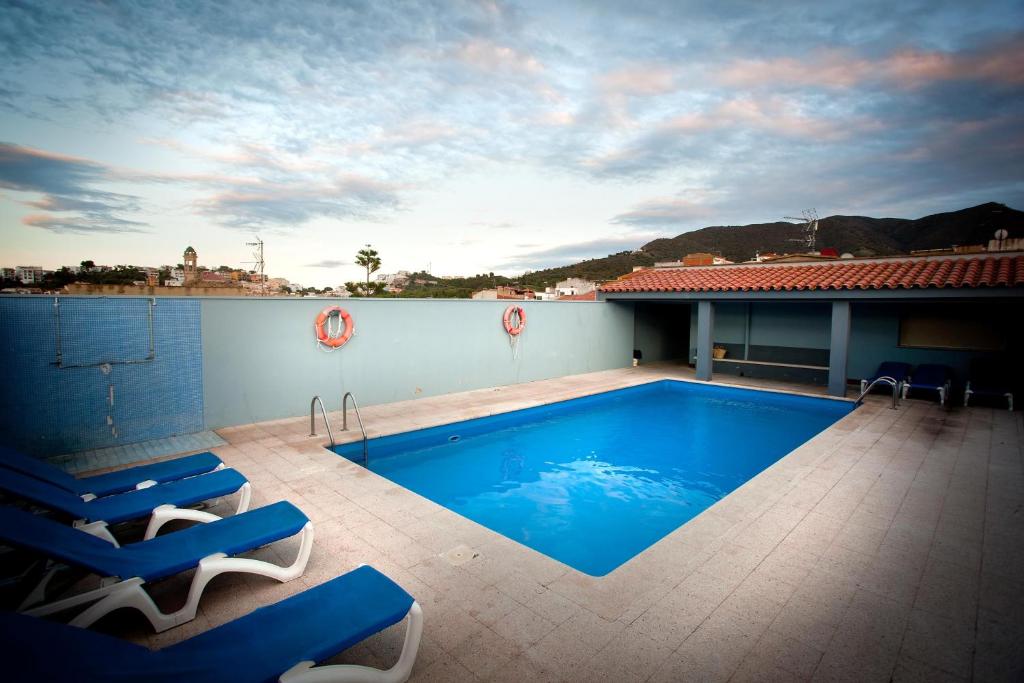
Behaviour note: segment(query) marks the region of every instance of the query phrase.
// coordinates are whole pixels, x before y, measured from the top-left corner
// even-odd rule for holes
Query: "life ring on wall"
[[[525,310],[521,306],[511,305],[505,311],[503,317],[503,324],[505,329],[510,336],[516,336],[522,333],[525,328],[527,321]],[[518,316],[518,321],[517,325],[513,321],[513,316]]]
[[[315,330],[318,343],[333,349],[341,347],[350,340],[354,332],[354,325],[351,315],[344,309],[338,306],[328,306],[317,316],[315,323]],[[343,331],[339,330],[339,334],[333,335],[330,326],[330,318],[336,314],[344,325]]]

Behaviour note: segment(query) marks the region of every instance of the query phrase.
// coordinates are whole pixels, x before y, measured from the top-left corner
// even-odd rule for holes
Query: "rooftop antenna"
[[[257,248],[253,252],[254,261],[244,262],[255,266],[254,270],[258,273],[260,285],[260,296],[265,296],[266,292],[266,284],[264,274],[265,267],[264,254],[264,244],[257,234],[254,242],[248,242],[244,245]]]
[[[816,234],[818,230],[818,224],[819,220],[815,208],[803,210],[802,217],[785,216],[783,219],[799,221],[803,224],[803,237],[788,240],[803,243],[810,252],[814,252],[816,247]]]

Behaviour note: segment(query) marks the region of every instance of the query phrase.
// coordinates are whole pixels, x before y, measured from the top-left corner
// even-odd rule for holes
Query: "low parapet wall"
[[[169,297],[154,299],[156,291],[143,296],[0,296],[0,441],[40,456],[121,445],[214,428],[306,414],[312,395],[320,395],[329,410],[338,410],[343,392],[352,391],[362,406],[629,366],[633,343],[633,308],[629,305],[580,302],[515,302],[526,310],[528,325],[513,349],[501,319],[508,302],[462,300]],[[341,304],[351,313],[356,333],[345,346],[327,353],[315,343],[314,322],[324,307]]]
[[[208,286],[188,286],[180,287],[158,286],[123,285],[80,283],[75,283],[65,286],[67,295],[109,295],[144,296],[172,296],[176,297],[209,296],[229,297],[234,296],[243,296],[247,294],[246,290],[240,287]]]

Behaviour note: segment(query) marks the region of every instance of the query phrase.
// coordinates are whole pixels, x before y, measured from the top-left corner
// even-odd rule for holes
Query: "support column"
[[[849,301],[834,301],[832,304],[828,391],[830,396],[844,397],[846,393],[848,351],[851,322]]]
[[[702,300],[698,302],[697,341],[696,379],[709,382],[712,378],[712,358],[714,315],[714,308],[711,301]]]

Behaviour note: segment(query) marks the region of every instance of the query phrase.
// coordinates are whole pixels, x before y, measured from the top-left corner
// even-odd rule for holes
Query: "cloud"
[[[864,133],[878,127],[877,123],[865,117],[835,119],[802,113],[798,104],[779,98],[772,97],[759,99],[739,97],[728,99],[706,108],[665,118],[636,137],[610,149],[578,160],[580,169],[599,177],[648,177],[667,168],[681,164],[691,164],[706,160],[721,164],[730,156],[739,158],[746,154],[748,164],[750,158],[763,156],[766,150],[778,145],[835,143],[854,135]]]
[[[0,187],[20,192],[42,194],[39,200],[26,200],[23,204],[52,213],[28,215],[22,221],[25,225],[62,233],[103,233],[144,232],[145,223],[126,219],[116,215],[125,212],[137,212],[141,209],[139,197],[100,190],[93,186],[110,180],[113,174],[108,167],[92,161],[8,143],[0,143]]]
[[[653,227],[666,226],[676,226],[697,219],[708,218],[714,214],[713,209],[703,205],[677,198],[663,198],[646,201],[640,204],[630,211],[619,214],[611,219],[611,223],[629,225]]]
[[[394,186],[387,183],[352,175],[337,178],[330,182],[317,184],[294,180],[289,183],[265,183],[249,184],[216,194],[197,202],[198,211],[214,218],[224,226],[237,228],[298,226],[314,218],[325,217],[346,220],[377,220],[382,212],[400,209],[401,203]]]
[[[73,2],[8,3],[0,14],[0,115],[10,141],[42,147],[82,130],[111,145],[110,159],[132,159],[145,173],[59,157],[37,196],[23,198],[47,229],[138,230],[148,208],[126,188],[161,182],[179,205],[165,208],[208,226],[293,228],[310,221],[380,220],[408,210],[414,224],[439,225],[446,219],[433,212],[477,174],[494,172],[560,178],[634,198],[637,182],[650,182],[652,198],[611,218],[617,225],[659,228],[702,219],[674,188],[714,187],[713,201],[695,201],[720,216],[757,219],[828,202],[874,213],[888,206],[936,203],[935,210],[980,193],[1008,203],[1024,201],[1013,151],[1018,150],[1024,109],[1020,2],[993,0],[981,8],[950,0],[758,5],[641,2],[615,3],[394,2],[383,0],[346,9],[334,3],[256,4],[235,0],[212,3],[99,3],[85,11]],[[484,240],[507,216],[482,214],[489,224],[477,230]]]
[[[488,40],[480,39],[472,39],[455,47],[448,55],[474,69],[493,72],[514,72],[532,74],[537,74],[544,70],[543,64],[535,57],[511,46],[498,44]]]
[[[646,64],[621,68],[604,74],[598,78],[599,88],[608,95],[651,96],[664,94],[672,92],[676,87],[676,73],[674,69],[661,65]]]
[[[494,265],[495,270],[509,270],[536,269],[559,266],[587,259],[602,257],[624,251],[637,249],[649,241],[666,235],[658,233],[634,233],[628,236],[616,237],[609,237],[561,245],[525,252],[503,263]],[[525,247],[530,245],[519,245]]]
[[[818,49],[800,58],[787,56],[768,59],[741,59],[730,62],[719,71],[719,78],[727,85],[765,89],[792,87],[850,88],[866,83],[888,84],[910,88],[920,88],[941,81],[979,81],[1012,86],[1024,83],[1024,37],[1015,36],[1010,39],[977,49],[958,52],[926,50],[907,47],[877,58],[864,57],[848,49]]]
[[[64,218],[41,214],[33,214],[24,217],[21,222],[26,226],[38,228],[57,233],[74,233],[83,234],[106,233],[135,233],[148,232],[142,228],[147,224],[109,217],[98,219],[89,216]]]
[[[338,268],[352,264],[347,261],[326,259],[317,262],[305,264],[305,267],[316,268],[320,268],[333,269]]]

